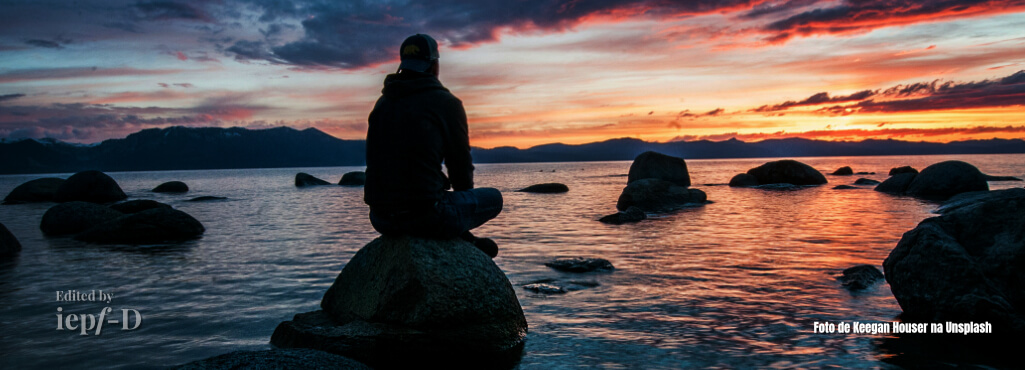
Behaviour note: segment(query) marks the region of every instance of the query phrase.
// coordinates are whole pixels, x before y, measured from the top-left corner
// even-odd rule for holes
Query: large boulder
[[[172,368],[176,370],[221,370],[244,369],[296,369],[300,368],[334,370],[372,370],[368,366],[351,359],[321,351],[309,349],[276,349],[261,351],[237,351],[192,362]]]
[[[652,178],[646,178],[629,183],[620,196],[617,202],[617,210],[624,211],[633,206],[647,212],[660,212],[669,211],[692,205],[703,204],[707,202],[707,196],[703,191],[680,186],[668,181]]]
[[[189,191],[189,187],[184,182],[180,181],[171,181],[163,183],[152,189],[153,192],[162,193],[184,193]]]
[[[847,166],[845,166],[836,170],[831,174],[833,175],[840,176],[844,176],[853,175],[854,173],[851,167]]]
[[[688,169],[684,159],[677,157],[670,156],[652,151],[648,151],[641,154],[636,157],[630,167],[628,175],[628,184],[644,179],[653,178],[667,181],[679,186],[688,187],[691,185]]]
[[[900,167],[896,167],[892,168],[891,169],[888,174],[890,176],[895,176],[901,174],[909,173],[914,174],[918,174],[919,172],[918,170],[910,166],[904,166]]]
[[[770,184],[784,183],[801,186],[806,185],[819,185],[828,183],[825,177],[822,173],[808,165],[794,160],[781,160],[766,163],[760,166],[750,169],[747,173],[755,177],[761,185]]]
[[[752,175],[745,173],[735,175],[730,181],[729,184],[730,187],[751,187],[758,186],[759,182],[757,178]]]
[[[0,222],[0,260],[8,258],[18,254],[22,250],[22,246],[15,236]]]
[[[903,195],[906,191],[908,187],[913,181],[917,175],[917,173],[912,173],[908,172],[906,173],[899,173],[888,178],[873,189],[876,191],[896,195]]]
[[[100,171],[91,170],[77,173],[68,178],[65,182],[60,185],[54,196],[54,200],[58,202],[84,201],[95,203],[107,203],[119,201],[127,198],[127,196],[113,178]]]
[[[168,208],[154,208],[132,214],[123,216],[95,226],[77,235],[74,239],[87,242],[106,244],[150,244],[185,241],[200,237],[205,230],[204,226],[196,219],[184,212]]]
[[[1025,334],[1025,270],[1021,267],[1025,259],[1025,189],[1015,189],[969,194],[941,208],[939,216],[926,219],[914,229],[906,233],[883,263],[886,278],[894,295],[904,312],[903,319],[909,321],[942,322],[991,322],[994,334]]]
[[[52,236],[76,234],[92,227],[117,218],[123,216],[122,213],[108,207],[88,202],[74,201],[55,205],[45,212],[40,223],[40,228],[43,233]]]
[[[513,288],[506,276],[490,258],[471,244],[460,239],[438,240],[386,235],[376,239],[361,249],[345,266],[320,303],[323,310],[295,315],[294,320],[281,323],[272,335],[271,343],[282,348],[314,348],[350,357],[373,366],[392,367],[404,362],[450,363],[463,362],[472,363],[479,367],[494,367],[491,361],[503,361],[520,356],[527,331],[527,324]]]
[[[39,178],[24,183],[16,187],[4,198],[3,204],[17,204],[24,203],[47,202],[53,201],[58,188],[66,181],[64,179],[56,178]]]
[[[142,199],[137,200],[132,200],[113,204],[109,206],[112,209],[125,214],[132,214],[155,208],[172,208],[170,205],[152,200]]]
[[[331,185],[330,183],[321,179],[315,177],[309,174],[300,172],[296,174],[295,179],[295,186],[298,187],[314,186],[325,185]]]
[[[566,185],[559,183],[544,183],[540,184],[535,184],[519,190],[516,192],[539,193],[564,193],[569,191],[569,189]]]
[[[963,161],[945,161],[928,166],[917,175],[906,190],[907,194],[915,197],[927,199],[944,200],[960,193],[989,190],[988,183],[985,175],[974,166]]]
[[[343,174],[339,181],[339,185],[346,186],[361,186],[365,185],[366,180],[366,176],[365,172],[361,171],[354,171]]]

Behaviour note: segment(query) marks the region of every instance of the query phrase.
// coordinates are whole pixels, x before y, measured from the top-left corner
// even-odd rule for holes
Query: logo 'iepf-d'
[[[420,52],[420,48],[416,45],[408,45],[404,48],[403,52],[403,55],[415,55],[419,53]]]

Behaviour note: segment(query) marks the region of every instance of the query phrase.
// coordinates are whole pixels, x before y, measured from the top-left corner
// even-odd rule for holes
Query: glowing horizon
[[[578,144],[627,137],[651,141],[739,139],[749,141],[789,137],[835,140],[888,139],[946,142],[960,139],[1025,138],[1025,3],[1019,1],[875,1],[763,0],[658,2],[638,1],[531,3],[513,8],[500,1],[459,2],[446,1],[398,6],[388,1],[335,4],[298,3],[287,6],[263,0],[234,0],[216,3],[159,1],[85,2],[74,8],[57,2],[6,2],[0,8],[0,138],[50,138],[87,144],[153,127],[183,126],[316,128],[342,139],[364,139],[367,115],[380,93],[381,80],[396,68],[398,43],[410,33],[432,33],[441,43],[441,81],[463,101],[469,117],[471,145],[486,148],[509,146],[523,148],[550,143]]]

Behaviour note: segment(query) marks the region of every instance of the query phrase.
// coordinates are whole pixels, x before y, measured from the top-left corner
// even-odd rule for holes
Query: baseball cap
[[[400,48],[400,58],[401,62],[399,68],[420,72],[424,72],[429,69],[432,63],[439,59],[438,46],[436,41],[428,35],[424,34],[415,34],[405,39]]]

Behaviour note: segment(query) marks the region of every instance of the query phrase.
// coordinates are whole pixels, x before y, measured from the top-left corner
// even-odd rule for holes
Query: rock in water
[[[65,179],[55,178],[42,178],[29,181],[22,184],[13,189],[4,199],[3,204],[17,204],[24,203],[47,202],[54,201],[54,197],[58,188],[64,183]]]
[[[984,191],[989,190],[985,175],[972,165],[961,161],[945,161],[928,166],[917,175],[906,190],[907,194],[918,198],[938,200],[944,200],[960,193],[976,191]]]
[[[354,171],[343,174],[339,182],[339,185],[348,186],[361,186],[365,185],[366,180],[366,176],[365,172],[361,171]]]
[[[22,250],[22,246],[15,236],[0,222],[0,260],[12,257],[17,254]]]
[[[1025,189],[1016,188],[977,194],[962,198],[955,204],[941,209],[941,215],[924,220],[914,229],[906,233],[883,263],[885,277],[907,320],[937,322],[991,322],[994,334],[1007,335],[1025,335],[1025,269],[1021,268],[1025,255]]]
[[[548,295],[555,294],[563,294],[567,293],[567,290],[561,287],[554,285],[546,283],[533,283],[531,284],[527,284],[523,286],[524,289],[535,293]]]
[[[286,348],[313,348],[347,356],[376,367],[406,366],[419,363],[463,363],[483,368],[521,356],[527,324],[511,283],[490,258],[471,244],[460,239],[436,240],[387,235],[376,239],[361,249],[345,266],[320,303],[323,310],[299,314],[292,320],[281,323],[272,335],[271,344]]]
[[[133,200],[114,204],[108,206],[112,209],[125,214],[131,214],[155,208],[173,208],[169,205],[152,200]]]
[[[696,189],[691,189],[677,185],[668,181],[651,178],[634,181],[628,184],[621,194],[617,202],[617,210],[624,211],[633,206],[647,212],[661,212],[674,210],[690,205],[698,205],[706,203],[707,197],[703,191]]]
[[[95,226],[122,216],[122,213],[107,207],[89,202],[75,201],[55,205],[45,212],[41,221],[40,228],[44,234],[54,236],[75,234]]]
[[[647,217],[643,210],[637,207],[631,206],[626,210],[602,217],[599,221],[608,224],[620,225],[625,223],[636,222],[646,219]]]
[[[842,176],[853,175],[854,173],[851,167],[847,166],[845,166],[838,169],[831,174],[833,175]]]
[[[844,270],[838,279],[844,287],[850,290],[862,290],[867,288],[879,280],[883,279],[883,274],[875,266],[869,265],[859,265]]]
[[[186,213],[178,210],[167,208],[156,208],[124,216],[95,226],[83,232],[75,237],[76,240],[95,243],[108,244],[151,244],[172,242],[179,242],[198,238],[206,230],[200,222]]]
[[[670,156],[652,151],[648,151],[641,154],[636,157],[631,165],[628,175],[628,184],[644,179],[653,178],[667,181],[679,186],[688,187],[691,185],[688,169],[684,159],[677,157]]]
[[[306,173],[301,172],[296,174],[295,179],[295,186],[298,187],[314,186],[321,185],[332,185],[329,183],[321,179],[315,177]]]
[[[171,181],[160,184],[152,190],[153,192],[164,193],[184,193],[189,191],[189,187],[184,182],[178,181]]]
[[[225,200],[229,199],[225,197],[213,196],[201,196],[193,198],[186,200],[186,201],[191,202],[198,202],[215,201]]]
[[[794,160],[778,160],[780,161],[769,162],[755,168],[749,170],[747,173],[753,176],[758,180],[759,184],[769,184],[786,183],[799,186],[804,185],[819,185],[828,183],[825,177],[822,173],[808,165]]]
[[[848,185],[838,185],[834,187],[833,188],[833,189],[840,190],[859,189],[859,188],[854,186]]]
[[[564,193],[569,191],[569,189],[566,185],[559,183],[544,183],[542,184],[535,184],[519,190],[517,190],[518,192],[537,193]]]
[[[859,178],[853,183],[856,185],[876,185],[880,184],[880,181],[864,178]]]
[[[297,369],[302,368],[332,370],[372,370],[368,366],[351,359],[321,351],[309,349],[275,349],[262,351],[237,351],[188,363],[174,368],[176,370],[221,370],[244,369]]]
[[[614,270],[614,266],[608,260],[600,258],[590,258],[577,257],[573,258],[564,258],[558,259],[545,263],[545,265],[556,270],[567,272],[575,272],[580,273],[585,272],[606,271]]]
[[[102,172],[91,170],[77,173],[68,178],[65,182],[60,185],[53,198],[57,202],[83,201],[95,203],[107,203],[119,201],[127,198],[127,196],[114,179]]]
[[[874,190],[877,191],[897,195],[903,195],[906,191],[908,187],[917,175],[917,173],[900,173],[887,179],[875,187]]]
[[[901,166],[903,167],[898,167],[892,168],[889,172],[888,176],[893,176],[901,174],[909,173],[914,174],[918,174],[919,172],[918,170],[910,166]]]
[[[1011,176],[999,176],[985,175],[986,180],[989,181],[1023,181],[1023,179]]]
[[[729,184],[730,187],[751,187],[760,185],[758,179],[754,176],[746,173],[742,173],[734,176],[730,181]]]

